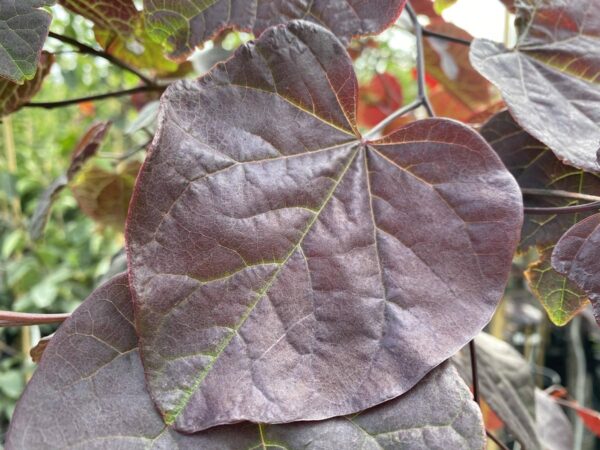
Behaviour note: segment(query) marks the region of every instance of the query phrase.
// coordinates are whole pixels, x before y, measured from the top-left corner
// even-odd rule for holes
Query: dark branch
[[[7,311],[0,311],[0,327],[13,326],[25,326],[45,324],[61,323],[69,317],[70,317],[70,313],[60,314],[41,314],[23,313]]]
[[[100,57],[110,62],[114,65],[132,73],[141,79],[145,84],[152,86],[156,84],[153,80],[147,77],[139,71],[117,58],[105,52],[94,48],[80,42],[70,37],[61,35],[50,31],[48,36],[75,47],[82,53]]]
[[[503,450],[509,450],[507,446],[503,443],[489,431],[486,428],[486,434],[488,438],[494,442],[497,446]]]
[[[541,215],[562,214],[570,214],[582,212],[587,212],[600,210],[600,201],[590,203],[581,205],[566,206],[562,207],[524,207],[524,212],[527,214]]]
[[[129,95],[142,92],[162,91],[167,87],[161,86],[153,85],[151,86],[142,86],[134,88],[101,94],[53,102],[32,102],[24,105],[24,107],[31,107],[51,109],[55,108],[68,106],[80,103],[105,99]]]
[[[367,138],[371,137],[383,129],[399,117],[420,107],[423,103],[421,99],[417,99],[411,103],[400,108],[392,113],[379,123],[367,133],[366,133],[364,137]]]
[[[594,202],[596,201],[600,201],[600,197],[598,196],[579,193],[566,191],[562,190],[526,188],[521,188],[522,193],[525,195],[555,197],[574,199]]]
[[[478,376],[477,362],[476,351],[476,347],[474,339],[469,342],[470,355],[472,376],[473,392],[474,401],[479,405],[480,405],[479,387]]]
[[[424,36],[444,40],[450,42],[468,46],[470,46],[471,42],[470,40],[460,38],[447,35],[423,28],[422,32]]]

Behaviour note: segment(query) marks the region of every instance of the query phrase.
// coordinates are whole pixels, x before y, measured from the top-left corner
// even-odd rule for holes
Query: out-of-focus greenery
[[[122,231],[108,228],[102,229],[82,213],[68,187],[60,193],[54,205],[43,236],[34,243],[29,235],[28,227],[42,192],[57,177],[66,170],[75,145],[90,125],[100,120],[111,120],[115,122],[94,163],[109,166],[115,162],[105,154],[123,154],[149,138],[141,133],[127,136],[122,132],[137,114],[129,99],[124,98],[54,109],[24,108],[4,120],[0,127],[0,309],[27,312],[70,312],[94,289],[103,274],[109,270],[112,258],[123,246]],[[46,47],[57,52],[55,65],[35,101],[53,101],[134,87],[138,82],[134,76],[111,66],[104,60],[74,53],[70,47],[49,38]],[[51,333],[54,327],[45,327],[0,328],[0,439],[1,443],[16,401],[34,367],[27,352],[40,336]],[[94,44],[91,24],[80,18],[72,17],[56,6],[51,30],[77,38],[89,44]]]

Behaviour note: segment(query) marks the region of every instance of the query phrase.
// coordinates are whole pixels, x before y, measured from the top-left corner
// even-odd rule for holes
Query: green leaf
[[[436,13],[441,15],[444,10],[450,7],[455,4],[458,0],[435,0],[434,3],[434,9]]]
[[[0,76],[19,84],[26,80],[30,80],[34,78],[39,64],[40,54],[48,33],[51,17],[48,12],[40,8],[53,5],[56,0],[0,0]]]

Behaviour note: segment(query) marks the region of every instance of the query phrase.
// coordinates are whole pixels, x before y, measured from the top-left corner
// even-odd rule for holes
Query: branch
[[[132,73],[142,80],[145,83],[150,86],[157,85],[154,81],[143,74],[123,61],[105,52],[94,48],[80,42],[70,37],[61,35],[50,31],[48,36],[75,47],[82,53],[100,57],[112,63],[112,64]]]
[[[392,113],[380,122],[373,128],[365,134],[364,138],[368,138],[372,136],[382,130],[396,119],[401,116],[420,107],[423,103],[422,99],[417,99],[411,103],[400,108]]]
[[[25,326],[45,324],[61,323],[71,315],[70,313],[58,314],[46,314],[24,313],[5,311],[0,311],[0,327],[13,326]]]
[[[559,214],[570,214],[582,212],[588,212],[593,211],[600,210],[600,201],[590,203],[581,205],[566,206],[562,207],[524,207],[523,209],[526,214],[544,215]]]
[[[472,375],[473,393],[474,400],[479,406],[480,404],[479,388],[478,375],[477,361],[476,352],[476,346],[473,338],[469,343],[471,366]]]
[[[422,32],[424,36],[444,40],[450,42],[459,44],[467,46],[470,46],[471,42],[469,40],[451,36],[423,28]]]
[[[589,201],[594,202],[600,201],[600,196],[591,195],[560,190],[534,189],[536,188],[521,188],[522,193],[525,195],[541,196],[554,197],[566,198]]]
[[[84,97],[52,102],[31,102],[22,106],[27,107],[33,107],[50,109],[68,106],[80,103],[124,96],[141,92],[164,91],[165,86],[152,85],[150,86],[147,85],[129,89],[100,94]]]
[[[509,450],[507,446],[503,443],[489,431],[486,428],[486,433],[487,437],[491,440],[499,447],[503,450]]]

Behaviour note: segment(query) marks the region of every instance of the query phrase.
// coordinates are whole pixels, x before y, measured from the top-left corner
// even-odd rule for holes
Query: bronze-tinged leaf
[[[518,125],[509,112],[505,111],[495,115],[481,128],[481,133],[497,152],[507,167],[515,177],[522,188],[554,190],[600,195],[600,176],[563,164],[548,147],[537,140]],[[526,215],[521,238],[520,249],[523,253],[533,247],[540,253],[540,260],[532,264],[526,273],[530,288],[546,309],[551,320],[558,325],[564,325],[578,312],[588,304],[587,298],[576,285],[552,269],[550,259],[553,246],[568,229],[588,214],[578,214],[540,215]],[[579,204],[579,200],[552,196],[526,195],[526,206],[551,207]]]
[[[408,393],[382,405],[349,417],[339,417],[319,422],[303,422],[280,425],[260,425],[244,423],[220,427],[192,435],[181,434],[170,427],[165,427],[146,390],[133,322],[131,301],[125,274],[114,278],[96,290],[55,334],[46,349],[38,368],[16,408],[7,438],[7,447],[14,450],[91,449],[128,448],[228,450],[281,447],[292,450],[307,449],[347,450],[385,448],[422,449],[444,448],[481,450],[484,445],[483,425],[480,412],[466,387],[452,366],[446,363],[435,369]]]
[[[111,124],[110,122],[101,122],[92,126],[81,139],[75,148],[71,157],[71,162],[67,171],[55,179],[43,192],[29,224],[29,231],[33,240],[39,239],[42,235],[45,227],[53,204],[58,195],[68,184],[81,169],[85,162],[95,155],[103,140]]]
[[[94,32],[97,41],[108,53],[135,67],[150,70],[160,76],[169,75],[177,71],[181,66],[165,58],[162,46],[153,41],[148,34],[143,16],[135,7],[133,0],[59,0],[60,4],[72,11],[94,22]]]
[[[561,237],[552,254],[552,266],[555,270],[564,275],[586,293],[593,304],[596,320],[600,325],[600,214],[596,214],[579,222],[572,227]]]
[[[47,76],[54,61],[54,55],[44,51],[39,59],[38,69],[32,79],[27,80],[21,84],[5,79],[0,78],[0,118],[16,111],[31,100],[40,89],[45,78]]]
[[[52,15],[41,8],[54,5],[55,0],[0,0],[0,77],[13,82],[20,84],[24,81],[33,79],[39,67],[42,48],[47,37]],[[6,82],[0,79],[0,85]]]
[[[146,22],[150,35],[169,49],[169,56],[176,60],[183,60],[198,46],[218,35],[223,30],[233,28],[254,33],[257,36],[270,26],[282,24],[294,19],[308,20],[329,28],[346,45],[353,36],[377,34],[392,24],[399,16],[406,0],[218,0],[144,0],[144,10]]]
[[[502,421],[511,435],[519,442],[524,450],[541,450],[541,445],[536,431],[535,410],[535,385],[531,373],[531,368],[529,364],[518,351],[508,344],[486,333],[481,333],[475,338],[478,367],[479,387],[481,396]],[[452,359],[459,372],[468,385],[472,385],[470,353],[466,347]]]
[[[95,165],[87,165],[76,175],[70,185],[71,190],[82,211],[103,226],[111,226],[118,230],[123,230],[135,180],[141,164],[137,161],[133,160],[118,166],[112,170],[107,170]]]
[[[535,392],[536,406],[536,423],[539,436],[545,450],[572,450],[574,445],[573,429],[570,421],[560,406],[545,392],[537,388]]]
[[[235,56],[196,81],[177,82],[162,97],[158,133],[138,179],[129,214],[126,237],[137,324],[149,389],[166,421],[187,432],[242,420],[269,423],[320,419],[356,412],[400,395],[416,384],[424,375],[467,343],[489,320],[503,292],[522,221],[521,196],[515,181],[486,142],[469,128],[452,120],[434,119],[415,122],[378,141],[366,141],[357,132],[355,122],[357,84],[350,59],[341,43],[326,29],[302,20],[268,30],[255,42],[237,49]]]
[[[600,172],[600,165],[596,158],[600,133],[600,32],[600,3],[596,0],[523,0],[516,2],[517,16],[516,22],[519,33],[517,45],[510,51],[500,44],[478,38],[471,44],[471,60],[475,68],[499,88],[511,112],[518,123],[532,135],[552,149],[560,160],[570,165],[592,172]]]
[[[35,346],[31,348],[30,353],[31,360],[35,363],[39,363],[44,352],[47,346],[55,334],[51,334],[40,339]]]
[[[492,101],[491,84],[472,67],[469,58],[469,47],[435,38],[427,38],[425,42],[424,50],[428,73],[440,83],[448,93],[471,109],[478,109],[487,105]],[[432,31],[469,40],[473,39],[471,35],[456,25],[442,21],[435,21],[427,28]]]
[[[539,248],[540,255],[538,260],[528,266],[524,274],[530,289],[545,309],[550,319],[555,325],[562,326],[566,325],[570,320],[590,303],[585,293],[580,290],[576,284],[572,282],[566,277],[557,272],[551,265],[551,258],[553,246],[546,248]]]

